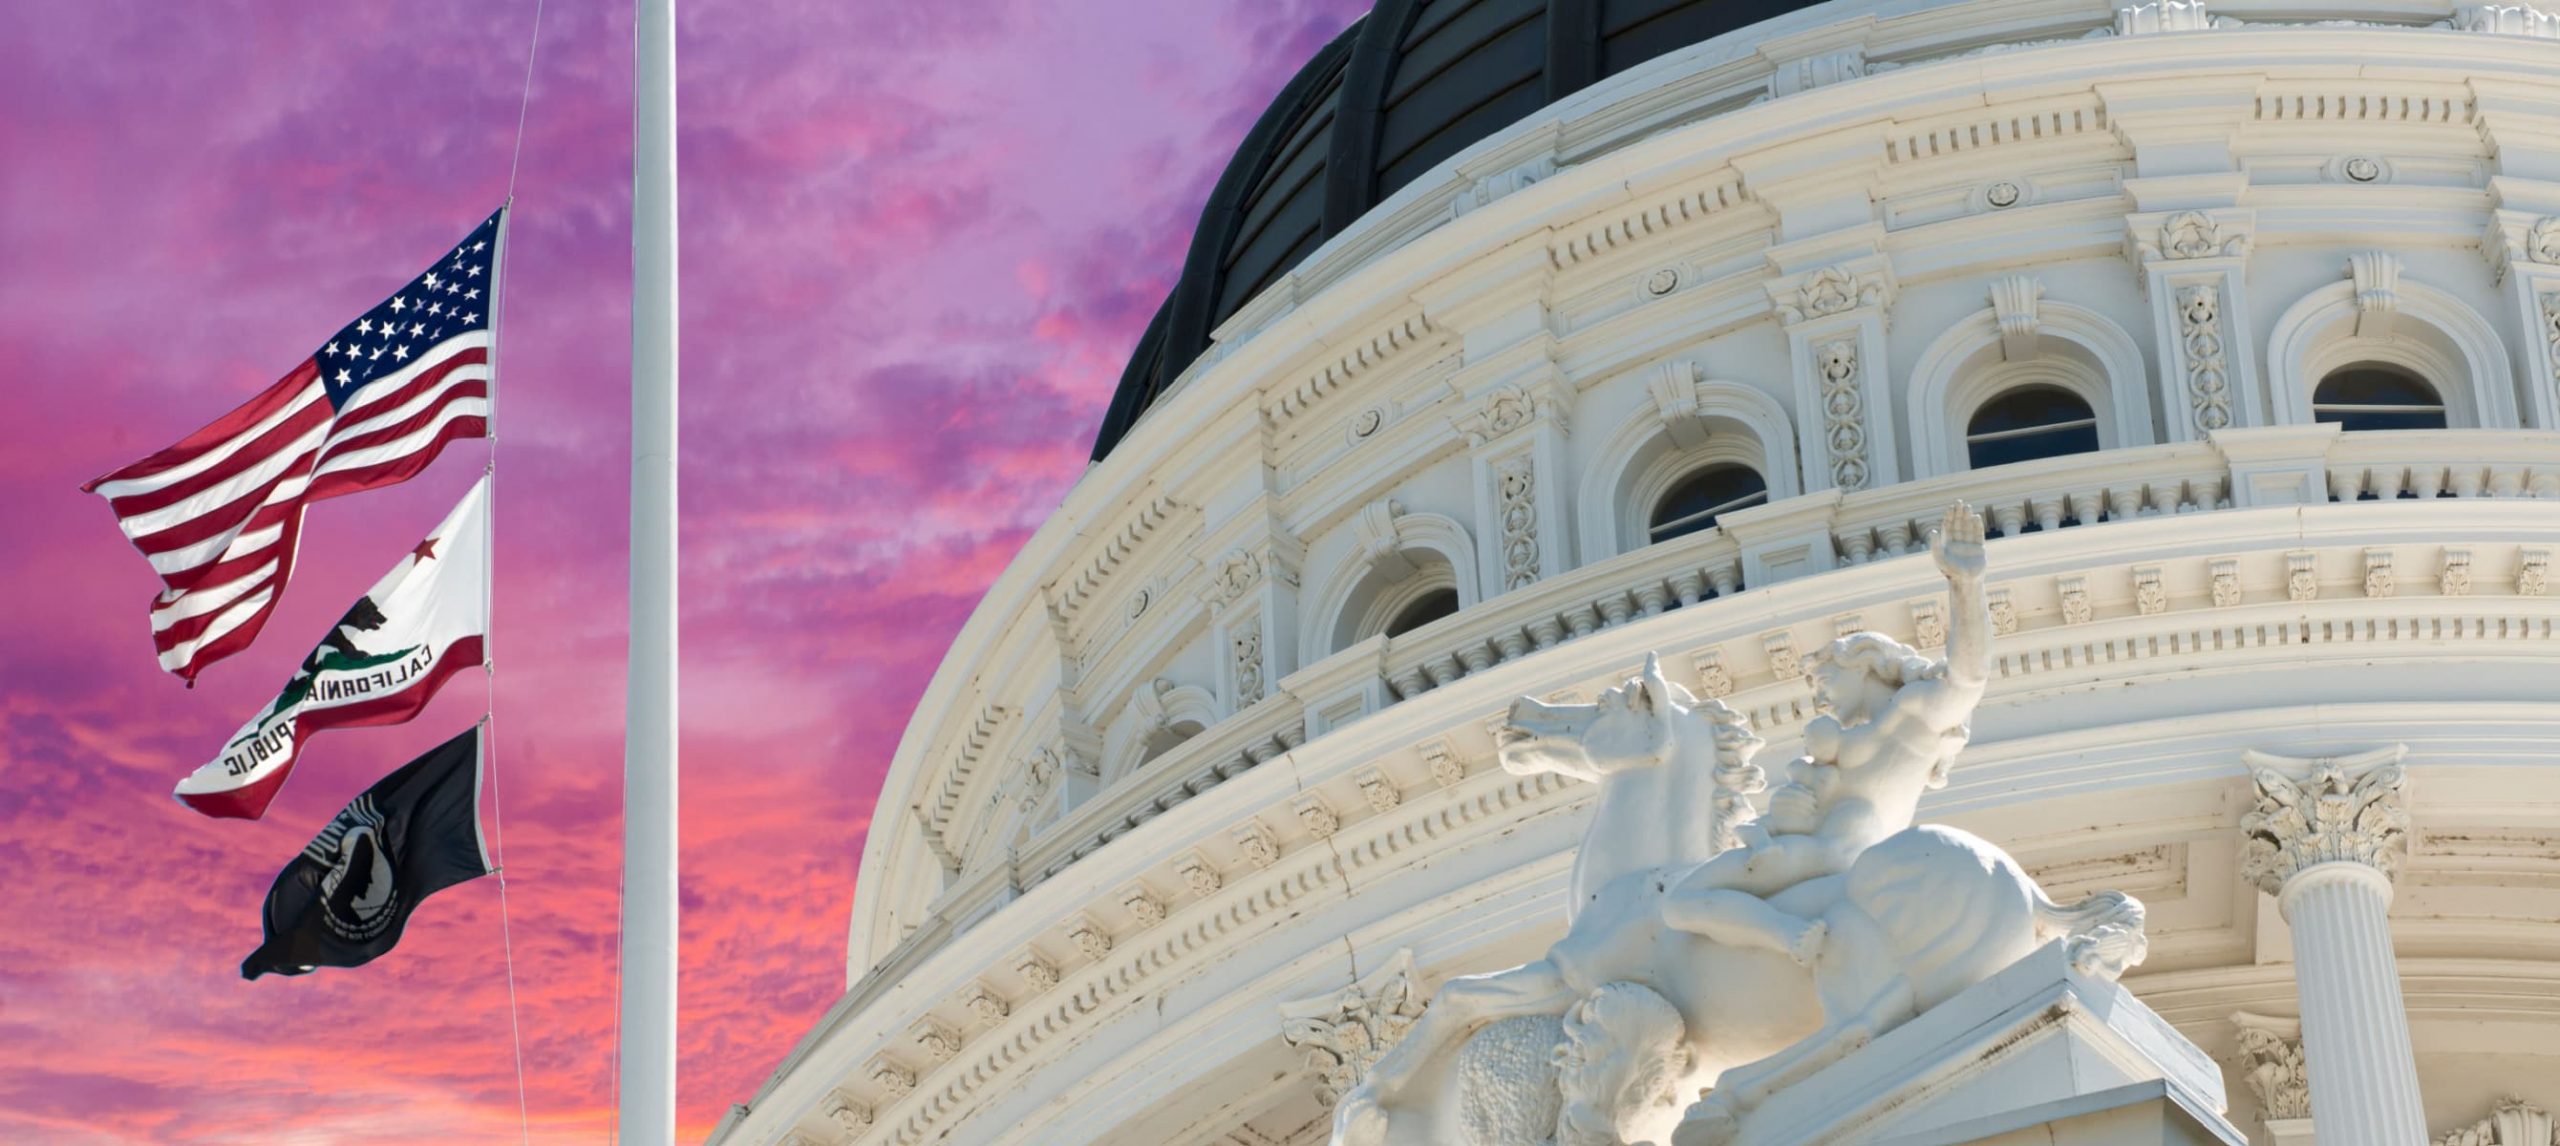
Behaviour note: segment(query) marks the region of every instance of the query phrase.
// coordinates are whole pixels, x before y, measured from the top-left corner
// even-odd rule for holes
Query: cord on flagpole
[[[483,631],[485,706],[482,722],[483,755],[488,771],[492,819],[492,844],[495,858],[512,1053],[518,1092],[521,1142],[530,1146],[529,1106],[516,969],[514,965],[511,916],[503,835],[503,806],[494,727],[497,697],[494,663],[495,526],[499,368],[508,265],[505,242],[513,220],[513,203],[519,174],[542,23],[543,0],[536,0],[520,97],[519,118],[493,260],[489,404],[486,419],[489,450],[484,475],[487,487],[484,511]]]

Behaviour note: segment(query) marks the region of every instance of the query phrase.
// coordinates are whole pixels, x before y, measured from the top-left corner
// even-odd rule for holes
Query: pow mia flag
[[[356,967],[395,947],[411,912],[428,894],[491,872],[477,814],[482,755],[481,726],[475,726],[398,769],[351,802],[279,875],[266,898],[263,913],[265,942],[241,964],[244,978],[253,980],[265,973],[299,975],[323,966]]]

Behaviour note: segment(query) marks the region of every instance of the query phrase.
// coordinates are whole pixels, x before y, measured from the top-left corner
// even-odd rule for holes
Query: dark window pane
[[[1436,590],[1414,600],[1403,607],[1385,629],[1385,635],[1392,638],[1456,613],[1460,607],[1457,590],[1453,587]]]
[[[1969,467],[1975,469],[2099,450],[2100,444],[2094,425],[2085,423],[1968,442]]]
[[[1969,467],[1974,469],[2091,451],[2100,449],[2094,416],[2088,404],[2074,393],[2052,386],[2027,386],[2002,394],[1977,410],[1969,422],[1967,440]]]
[[[2090,407],[2075,394],[2055,387],[2031,386],[2005,393],[1986,404],[1975,413],[1968,427],[1968,437],[2004,432],[2045,427],[2094,418]]]
[[[2314,393],[2313,411],[2317,422],[2338,424],[2347,431],[2447,428],[2447,422],[2441,396],[2423,380],[2401,369],[2377,363],[2359,363],[2336,370],[2323,379]]]
[[[1659,542],[1712,527],[1720,515],[1767,502],[1765,481],[1755,470],[1743,465],[1715,465],[1682,478],[1655,506],[1650,521],[1650,541]]]

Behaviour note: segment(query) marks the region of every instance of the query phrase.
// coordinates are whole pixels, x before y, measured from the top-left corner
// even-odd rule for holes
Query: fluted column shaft
[[[2426,1141],[2425,1124],[2404,1001],[2386,915],[2393,890],[2389,877],[2373,865],[2338,859],[2304,868],[2285,881],[2277,905],[2292,928],[2305,1058],[2312,1078],[2311,1104],[2322,1146],[2412,1146]]]

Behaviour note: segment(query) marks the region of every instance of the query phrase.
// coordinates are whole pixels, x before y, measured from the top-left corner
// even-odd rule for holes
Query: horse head
[[[1552,705],[1524,696],[1515,701],[1495,738],[1498,758],[1507,771],[1521,775],[1555,772],[1594,782],[1621,772],[1662,766],[1670,760],[1678,746],[1680,721],[1691,714],[1696,701],[1683,689],[1664,678],[1657,657],[1650,654],[1639,677],[1603,692],[1593,704]]]

